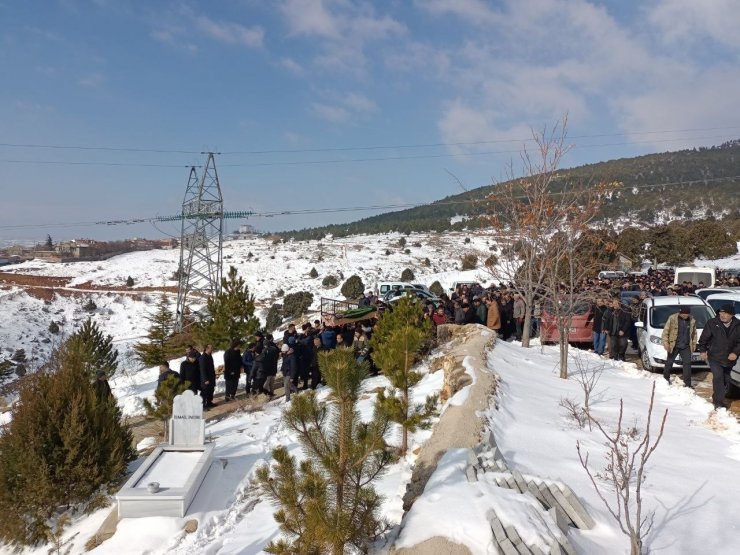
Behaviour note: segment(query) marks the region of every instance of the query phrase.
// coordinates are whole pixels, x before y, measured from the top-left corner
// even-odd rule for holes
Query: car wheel
[[[643,349],[641,353],[641,359],[642,365],[644,370],[651,372],[658,372],[659,370],[655,367],[651,365],[649,355],[647,349]]]

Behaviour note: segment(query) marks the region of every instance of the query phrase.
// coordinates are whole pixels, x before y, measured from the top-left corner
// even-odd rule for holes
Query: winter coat
[[[170,376],[174,376],[178,378],[178,380],[181,380],[180,376],[181,375],[176,372],[170,369],[169,369],[164,372],[160,372],[159,376],[158,377],[158,381],[157,388]]]
[[[679,324],[679,316],[677,312],[669,317],[664,327],[662,334],[662,341],[668,353],[671,353],[675,347],[678,338]],[[689,326],[689,333],[690,347],[692,352],[696,351],[697,341],[696,322],[694,318],[689,316],[688,320]]]
[[[623,331],[623,336],[628,336],[632,322],[630,313],[620,308],[616,310],[612,309],[607,310],[604,317],[603,328],[610,336],[619,336],[619,331]]]
[[[294,380],[298,375],[298,363],[297,358],[295,352],[291,350],[283,356],[283,359],[281,369],[283,376],[288,377]]]
[[[300,336],[296,347],[296,353],[298,361],[298,367],[302,374],[305,374],[309,368],[312,360],[314,347],[313,342],[313,338],[310,336]]]
[[[241,374],[242,362],[242,357],[239,349],[228,349],[224,354],[224,379],[238,380]]]
[[[732,318],[730,325],[726,327],[721,321],[718,315],[707,321],[698,342],[698,348],[699,352],[707,352],[709,360],[716,362],[725,367],[733,367],[736,361],[731,361],[727,358],[730,353],[734,353],[740,357],[740,321],[736,318]]]
[[[277,347],[274,343],[268,343],[265,347],[265,357],[263,362],[265,375],[268,376],[274,376],[277,374],[278,366],[279,355],[279,351]]]
[[[190,362],[187,358],[180,365],[180,380],[190,382],[189,389],[195,393],[197,393],[200,389],[200,374],[199,363],[196,361]]]
[[[298,338],[298,332],[294,330],[292,333],[286,330],[284,333],[283,338],[283,344],[287,344],[291,346],[293,348]]]
[[[591,313],[589,315],[587,319],[587,323],[592,321],[593,323],[592,331],[595,333],[600,333],[605,330],[603,326],[605,313],[608,311],[607,307],[605,306],[592,305]]]
[[[513,318],[517,319],[522,318],[522,320],[525,316],[526,307],[525,303],[523,299],[519,298],[519,299],[515,300],[513,304]]]
[[[250,371],[252,370],[254,362],[254,352],[251,350],[246,350],[242,357],[242,365],[245,370],[245,374],[249,375]]]
[[[446,314],[440,314],[435,312],[432,316],[432,320],[434,324],[438,326],[447,323],[447,318]]]
[[[331,349],[336,347],[336,332],[332,329],[328,328],[323,331],[320,334],[322,345],[326,347]]]
[[[266,372],[265,359],[267,350],[262,348],[261,352],[257,352],[254,357],[253,364],[253,375],[257,378],[266,378],[268,374]]]
[[[214,387],[216,379],[214,362],[211,354],[205,352],[201,354],[199,362],[200,371],[201,387],[206,386],[205,382],[209,381],[208,387]]]
[[[495,330],[500,330],[501,326],[501,322],[500,311],[498,303],[495,299],[488,304],[488,310],[486,324],[488,328]]]
[[[457,324],[461,325],[465,323],[465,310],[461,307],[455,309],[454,316],[454,323]]]
[[[466,324],[477,323],[477,316],[475,307],[473,305],[469,305],[465,311],[465,315],[464,322]]]
[[[482,325],[486,325],[487,321],[487,307],[485,303],[481,302],[477,308],[476,311],[477,322]]]

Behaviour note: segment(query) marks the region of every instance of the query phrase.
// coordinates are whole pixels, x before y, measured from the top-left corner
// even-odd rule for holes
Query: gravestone
[[[187,390],[174,398],[172,417],[170,421],[169,432],[169,445],[186,447],[191,446],[202,446],[205,442],[205,423],[203,419],[203,415],[202,398],[189,390]]]

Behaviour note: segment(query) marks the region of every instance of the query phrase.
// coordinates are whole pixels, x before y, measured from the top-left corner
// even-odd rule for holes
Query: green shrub
[[[398,243],[399,247],[403,248],[406,244],[406,238],[402,237],[400,239],[399,237]]]
[[[30,545],[45,541],[53,534],[50,525],[68,509],[88,512],[98,507],[102,496],[113,491],[125,477],[128,463],[135,459],[130,430],[121,423],[121,413],[114,397],[100,394],[90,382],[83,360],[84,353],[68,351],[67,357],[57,357],[51,362],[49,371],[36,373],[22,384],[18,402],[14,407],[10,424],[0,439],[0,538],[12,545]]]
[[[135,284],[134,279],[130,276],[128,276],[126,282],[126,286],[129,287],[133,287]]]
[[[471,270],[476,268],[478,263],[478,259],[476,255],[472,254],[467,254],[462,257],[462,270]]]
[[[299,291],[301,292],[287,294],[283,300],[282,313],[284,317],[298,318],[305,313],[313,302],[313,294],[307,291]]]
[[[338,280],[335,276],[331,275],[327,275],[322,281],[322,285],[326,288],[332,288],[337,286],[338,284]]]
[[[498,258],[494,255],[490,255],[485,261],[484,263],[486,267],[492,267],[496,265],[498,261]]]
[[[51,334],[55,334],[59,333],[60,329],[58,323],[52,320],[49,326],[48,330]]]
[[[429,288],[430,292],[435,295],[438,296],[442,295],[444,293],[444,289],[438,280],[433,282]]]
[[[309,276],[314,279],[318,277],[319,275],[315,267],[313,267],[309,273]]]
[[[422,265],[426,267],[430,267],[431,266],[431,262],[429,258],[427,257],[422,261]]]
[[[362,296],[364,292],[365,288],[364,284],[359,276],[353,275],[346,280],[341,289],[341,293],[345,298],[350,299],[356,299]]]
[[[404,269],[400,277],[400,281],[409,282],[415,279],[415,276],[412,270],[408,268],[407,268],[405,269]]]
[[[282,323],[282,304],[273,304],[268,311],[266,318],[266,328],[268,331],[272,331],[278,328]]]

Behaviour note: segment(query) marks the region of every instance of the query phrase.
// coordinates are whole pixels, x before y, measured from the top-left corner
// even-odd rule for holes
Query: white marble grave
[[[173,404],[173,415],[169,423],[169,443],[158,446],[141,466],[131,477],[117,494],[118,510],[119,518],[158,516],[168,516],[183,517],[196,494],[210,467],[215,443],[204,443],[205,433],[205,423],[202,417],[202,399],[188,390],[175,397]]]

